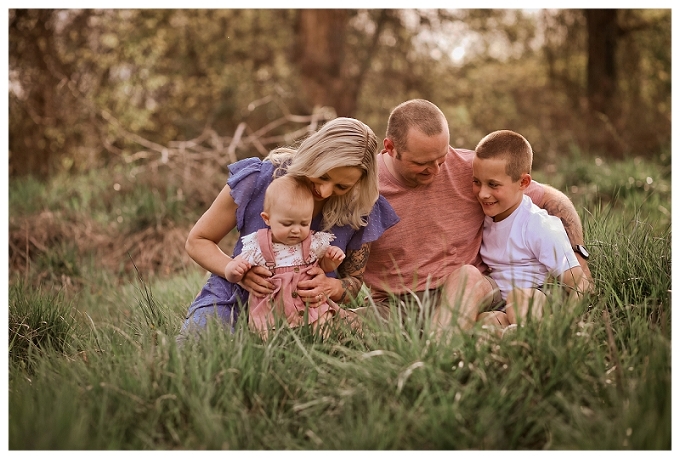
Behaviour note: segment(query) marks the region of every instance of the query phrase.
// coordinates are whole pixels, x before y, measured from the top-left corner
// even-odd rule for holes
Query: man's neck
[[[394,163],[395,159],[387,152],[383,152],[382,154],[387,170],[393,178],[395,182],[402,186],[406,188],[417,188],[418,185],[413,185],[404,181],[401,177],[396,171],[394,167]]]

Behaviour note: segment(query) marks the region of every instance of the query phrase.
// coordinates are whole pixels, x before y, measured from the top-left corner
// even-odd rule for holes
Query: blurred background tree
[[[167,161],[168,152],[201,147],[203,162],[214,156],[230,159],[263,154],[272,147],[295,139],[284,135],[297,119],[323,110],[364,120],[382,138],[391,108],[408,98],[423,97],[439,105],[449,118],[452,145],[471,149],[489,131],[504,128],[521,131],[537,150],[536,165],[576,149],[592,154],[620,157],[628,155],[652,156],[671,149],[671,10],[607,10],[295,10],[279,9],[169,10],[71,10],[9,9],[9,176],[32,174],[44,177],[63,169],[76,172],[121,160],[157,156]]]

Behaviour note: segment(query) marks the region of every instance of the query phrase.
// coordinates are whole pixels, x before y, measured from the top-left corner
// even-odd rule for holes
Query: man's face
[[[385,147],[393,160],[394,171],[405,184],[410,187],[425,186],[431,184],[439,173],[448,153],[449,145],[449,134],[448,127],[444,125],[442,132],[433,136],[428,136],[413,126],[409,129],[406,140],[406,146],[402,151],[397,150],[391,140],[386,139]]]

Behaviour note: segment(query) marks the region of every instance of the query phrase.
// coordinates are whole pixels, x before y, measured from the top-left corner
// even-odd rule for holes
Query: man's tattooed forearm
[[[558,217],[561,221],[563,225],[568,237],[572,244],[583,244],[583,235],[582,228],[578,219],[578,215],[561,201],[556,199],[551,199],[544,203],[543,207],[550,215]]]

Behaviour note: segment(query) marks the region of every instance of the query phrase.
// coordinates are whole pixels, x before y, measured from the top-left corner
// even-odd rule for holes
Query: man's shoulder
[[[465,149],[461,148],[455,148],[449,145],[449,154],[447,158],[448,161],[462,161],[467,162],[471,164],[475,154],[474,150]]]

